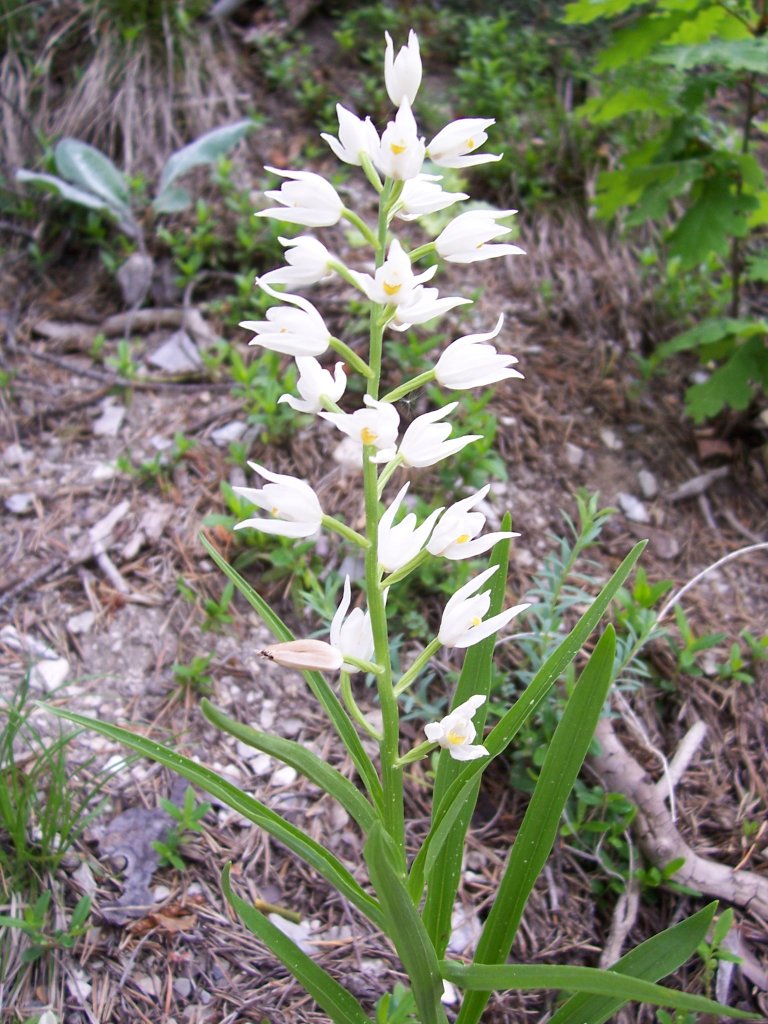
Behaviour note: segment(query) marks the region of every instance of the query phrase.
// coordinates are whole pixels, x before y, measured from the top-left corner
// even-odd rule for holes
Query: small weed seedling
[[[87,931],[92,899],[86,895],[82,896],[73,910],[69,921],[64,928],[50,928],[48,919],[52,894],[50,890],[42,893],[33,904],[25,909],[22,917],[0,915],[0,926],[22,930],[29,939],[29,946],[21,954],[21,963],[31,963],[45,956],[53,950],[72,949],[77,939]]]
[[[165,798],[159,801],[161,806],[174,820],[175,824],[170,828],[163,841],[153,841],[152,846],[161,857],[160,866],[170,865],[181,871],[185,870],[186,865],[181,852],[185,837],[190,834],[205,832],[201,821],[213,806],[208,802],[198,803],[192,786],[186,788],[183,804],[179,807]]]

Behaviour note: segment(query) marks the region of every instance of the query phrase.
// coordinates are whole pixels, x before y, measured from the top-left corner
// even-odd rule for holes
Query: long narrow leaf
[[[494,990],[565,990],[595,994],[625,1001],[636,1001],[688,1011],[723,1015],[747,1020],[756,1019],[757,1015],[724,1006],[710,999],[676,991],[645,981],[614,972],[585,967],[563,967],[552,965],[460,965],[450,961],[442,961],[440,965],[445,979],[472,993]]]
[[[171,769],[262,828],[316,870],[371,921],[381,928],[383,920],[380,907],[362,888],[343,864],[331,853],[256,799],[213,771],[161,744],[134,733],[125,728],[93,719],[49,705],[42,705],[53,714],[104,735]]]
[[[254,907],[235,894],[230,886],[230,866],[226,865],[222,876],[222,886],[226,899],[236,911],[250,931],[259,938],[295,977],[335,1024],[372,1024],[357,1000],[294,942]]]
[[[437,956],[419,915],[411,899],[403,879],[393,865],[398,859],[392,843],[381,824],[377,823],[371,831],[363,850],[371,881],[378,897],[386,924],[386,933],[393,942],[408,976],[419,1013],[420,1024],[448,1024],[441,1002],[443,987]]]
[[[524,723],[542,703],[553,684],[572,661],[598,623],[614,596],[631,572],[645,546],[645,542],[640,542],[632,550],[570,633],[547,660],[518,700],[499,721],[483,742],[493,758],[504,751]],[[484,771],[489,762],[486,758],[467,763],[449,787],[434,816],[432,826],[412,865],[410,887],[412,894],[421,894],[425,877],[431,871],[435,857],[461,810],[462,801],[470,794],[473,779]]]
[[[153,204],[157,212],[163,212],[164,193],[175,180],[197,166],[214,163],[218,158],[224,155],[251,130],[257,126],[252,119],[245,119],[238,122],[215,129],[199,137],[191,143],[172,154],[164,167],[158,187],[158,195]]]
[[[713,902],[694,915],[645,941],[626,954],[609,968],[610,971],[647,981],[654,982],[670,974],[687,961],[705,937],[717,908],[717,902]],[[558,1009],[550,1020],[548,1024],[601,1024],[616,1013],[628,999],[579,993],[572,996]]]
[[[300,743],[254,729],[227,716],[211,704],[206,698],[201,701],[202,713],[211,723],[244,743],[273,757],[294,768],[338,801],[364,832],[368,832],[377,819],[373,808],[353,783],[315,754]]]
[[[439,956],[444,955],[450,936],[452,913],[459,882],[466,835],[477,800],[481,779],[479,774],[468,789],[458,814],[448,834],[440,845],[438,855],[430,873],[427,897],[422,914],[423,922]],[[476,694],[490,695],[492,665],[496,633],[467,651],[452,706],[458,706]],[[506,590],[510,542],[507,538],[495,545],[489,563],[499,567],[492,578],[489,617],[501,612]],[[459,774],[462,765],[443,750],[439,757],[433,793],[433,809],[437,807],[451,784]],[[482,735],[488,705],[483,705],[476,714],[475,721],[478,733]],[[507,512],[501,525],[502,531],[507,532],[511,526],[511,518]]]
[[[304,677],[316,698],[324,708],[346,748],[372,800],[379,809],[382,805],[382,790],[381,783],[371,760],[363,748],[359,735],[341,703],[323,676],[317,672],[303,672]],[[264,600],[222,556],[201,532],[199,539],[206,550],[217,565],[233,583],[279,641],[295,640],[294,634]]]
[[[610,624],[595,648],[570,697],[550,743],[537,783],[510,854],[504,876],[485,924],[474,957],[475,964],[503,964],[507,957],[532,888],[552,849],[563,809],[588,750],[613,678],[615,634]],[[479,1020],[490,993],[478,991],[466,996],[458,1018],[459,1024],[474,1024]]]

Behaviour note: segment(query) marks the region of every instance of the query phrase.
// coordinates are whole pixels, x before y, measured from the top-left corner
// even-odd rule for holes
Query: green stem
[[[378,482],[378,497],[380,499],[384,489],[389,480],[398,467],[402,464],[403,460],[402,456],[396,455],[385,467],[380,476]]]
[[[440,647],[441,645],[439,638],[434,638],[416,659],[410,667],[403,675],[394,688],[395,697],[399,696],[406,689],[410,686]]]
[[[345,662],[354,666],[360,670],[377,676],[382,674],[384,670],[381,666],[372,662],[347,654],[344,657]]]
[[[424,741],[413,748],[398,760],[398,765],[402,767],[420,760],[433,750],[438,745],[434,742],[430,741]]]
[[[346,265],[337,260],[330,260],[328,263],[329,268],[333,270],[349,284],[358,290],[364,292],[360,282],[353,272],[348,269]]]
[[[377,246],[377,238],[372,230],[358,214],[351,210],[345,208],[341,216],[355,226],[361,232],[368,243],[375,247]]]
[[[375,448],[365,445],[363,449],[363,476],[365,505],[366,531],[370,543],[365,556],[365,575],[368,606],[374,642],[375,661],[384,671],[376,677],[383,729],[380,744],[384,825],[398,852],[399,862],[396,869],[404,874],[406,870],[402,768],[396,765],[399,754],[399,711],[393,688],[387,621],[378,563],[378,539],[379,505],[377,490],[378,466],[370,460]]]
[[[430,242],[414,249],[409,255],[411,262],[415,262],[429,254],[436,251],[436,246],[434,242]]]
[[[321,522],[323,526],[332,531],[335,532],[357,546],[366,550],[370,549],[370,541],[364,536],[345,524],[331,516],[323,514]]]
[[[412,391],[424,386],[435,379],[435,368],[423,372],[410,380],[405,382],[385,395],[382,400],[393,403],[399,400]]]
[[[370,158],[367,153],[361,153],[361,166],[366,176],[369,181],[379,194],[383,191],[384,186]]]
[[[346,362],[355,370],[369,380],[373,375],[373,371],[363,359],[359,356],[345,343],[340,339],[333,337],[330,340],[330,347],[336,352],[343,357]]]
[[[382,581],[382,588],[385,589],[400,582],[409,575],[419,566],[430,557],[426,550],[422,550],[407,563],[399,569],[393,572]]]
[[[352,692],[350,675],[346,672],[342,672],[340,678],[340,691],[345,705],[352,719],[367,733],[378,742],[381,742],[382,736],[371,724],[366,718],[355,701]]]

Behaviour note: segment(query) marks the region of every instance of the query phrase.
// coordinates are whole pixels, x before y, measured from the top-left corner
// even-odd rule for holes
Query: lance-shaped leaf
[[[377,808],[382,807],[382,790],[381,783],[371,760],[363,748],[360,738],[343,706],[323,676],[316,672],[304,672],[303,675],[315,697],[324,708],[346,748],[368,792]],[[233,583],[279,641],[295,640],[295,636],[266,602],[221,555],[201,532],[200,541],[215,562]]]
[[[461,808],[448,834],[440,845],[438,855],[430,875],[427,897],[422,915],[422,919],[439,956],[444,954],[450,936],[451,916],[459,882],[466,834],[475,806],[482,776],[478,773],[464,798]],[[453,702],[455,708],[477,693],[489,697],[495,634],[470,648],[467,652]],[[500,566],[492,578],[489,615],[499,614],[503,605],[506,588],[510,540],[500,541],[494,548],[488,566]],[[433,809],[437,807],[450,786],[460,773],[462,763],[452,759],[447,751],[442,751],[439,757],[433,793]],[[475,725],[481,738],[487,707],[484,703],[475,714]],[[501,527],[502,532],[509,532],[511,520],[507,513]]]
[[[383,920],[378,903],[364,891],[341,861],[324,848],[263,804],[212,770],[157,742],[120,727],[48,705],[42,705],[53,714],[108,737],[169,768],[266,831],[312,867],[376,925],[382,927]]]
[[[385,932],[393,942],[410,981],[414,998],[419,1011],[420,1024],[448,1024],[441,1000],[443,989],[437,956],[419,915],[410,897],[402,877],[394,866],[399,858],[393,843],[381,824],[377,823],[371,832],[363,850],[371,881],[378,897],[386,925]]]
[[[506,960],[532,888],[550,853],[556,837],[561,815],[590,744],[613,677],[615,638],[613,627],[609,625],[594,650],[566,704],[564,712],[552,738],[533,793],[509,857],[506,869],[495,900],[484,926],[474,957],[475,964],[501,964]],[[491,990],[473,992],[464,999],[457,1024],[474,1024],[479,1020]]]
[[[546,661],[519,699],[505,714],[483,742],[493,758],[502,753],[528,718],[533,715],[544,700],[551,687],[572,661],[598,623],[611,601],[630,573],[645,546],[645,542],[640,542],[631,551],[571,632]],[[473,781],[487,766],[487,758],[465,764],[449,787],[434,815],[431,829],[412,865],[409,886],[414,901],[419,902],[425,878],[431,872],[441,846],[461,811],[463,801],[469,794]]]
[[[250,931],[262,941],[302,985],[315,1001],[335,1024],[371,1024],[371,1020],[351,993],[341,985],[266,917],[250,904],[235,894],[230,883],[230,866],[226,865],[222,877],[222,886],[226,899],[236,911]]]
[[[273,757],[294,768],[338,801],[366,834],[377,819],[373,808],[358,789],[338,771],[300,743],[254,729],[227,716],[212,705],[206,698],[201,703],[201,709],[206,718],[218,728],[229,733],[242,742]]]
[[[450,961],[442,961],[440,965],[445,979],[471,993],[495,990],[519,990],[556,989],[588,993],[620,1000],[642,1002],[681,1010],[721,1015],[748,1020],[757,1019],[757,1015],[725,1006],[705,997],[680,992],[622,974],[586,967],[562,967],[554,965],[459,965]],[[579,1018],[581,1024],[593,1024],[588,1018]]]
[[[686,962],[705,938],[717,908],[717,902],[713,902],[694,915],[643,942],[618,960],[609,970],[621,974],[647,981],[655,982],[671,973]],[[601,1024],[616,1013],[628,999],[582,993],[578,993],[571,996],[555,1013],[548,1024]]]
[[[198,166],[215,163],[218,158],[224,155],[251,130],[256,126],[252,119],[247,119],[216,129],[203,135],[171,156],[163,169],[153,207],[156,213],[173,212],[186,207],[192,198],[183,190],[171,187],[176,179]]]

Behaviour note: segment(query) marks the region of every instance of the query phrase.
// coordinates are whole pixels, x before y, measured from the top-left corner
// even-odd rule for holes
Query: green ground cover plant
[[[765,2],[748,0],[720,3],[709,0],[597,0],[580,0],[566,5],[564,19],[569,26],[609,21],[613,29],[608,44],[598,55],[594,67],[600,86],[579,111],[592,124],[616,131],[614,167],[599,173],[595,202],[597,213],[606,220],[619,216],[628,228],[657,224],[663,241],[661,273],[673,281],[683,275],[696,280],[694,325],[656,348],[650,363],[652,369],[673,355],[690,350],[707,370],[705,379],[694,382],[686,392],[686,410],[696,423],[712,417],[727,408],[744,411],[756,396],[768,391],[768,323],[750,309],[746,286],[758,287],[765,282],[765,229],[768,222],[768,183],[759,152],[764,126],[768,56],[764,38],[768,21]],[[689,309],[678,310],[683,323]]]

